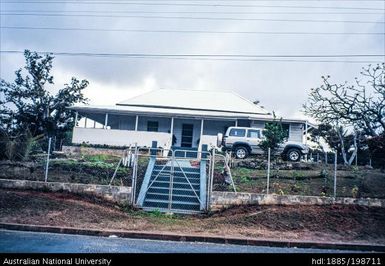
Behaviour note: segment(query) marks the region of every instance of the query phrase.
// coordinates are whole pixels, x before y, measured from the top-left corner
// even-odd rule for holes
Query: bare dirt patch
[[[190,234],[281,239],[290,239],[314,241],[345,241],[361,243],[385,243],[385,209],[353,206],[334,205],[330,206],[247,206],[235,207],[209,214],[189,216],[176,215],[170,216],[155,212],[149,213],[107,203],[95,198],[86,198],[65,193],[49,193],[43,192],[6,190],[0,189],[0,222],[85,228],[100,229],[109,229],[180,233]]]

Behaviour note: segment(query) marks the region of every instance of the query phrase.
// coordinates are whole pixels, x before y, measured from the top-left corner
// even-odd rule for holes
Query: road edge
[[[217,236],[188,235],[184,234],[134,231],[114,230],[89,229],[69,227],[60,227],[41,225],[7,223],[6,223],[0,223],[0,229],[23,231],[41,232],[67,234],[71,234],[97,236],[102,236],[107,237],[113,235],[123,238],[158,240],[169,241],[194,242],[201,242],[221,244],[247,245],[254,246],[285,247],[294,248],[292,247],[301,248],[328,249],[351,250],[364,251],[385,252],[385,245],[371,244],[361,244],[345,242],[322,242],[282,240],[266,239]]]

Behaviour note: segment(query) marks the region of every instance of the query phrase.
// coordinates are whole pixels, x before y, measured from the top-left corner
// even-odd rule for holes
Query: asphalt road
[[[103,237],[78,235],[18,231],[4,230],[0,230],[0,253],[97,253],[321,253],[350,252],[348,251],[319,249],[287,248],[283,248],[255,246],[230,245],[192,242],[158,241],[154,240],[134,239],[111,237]]]

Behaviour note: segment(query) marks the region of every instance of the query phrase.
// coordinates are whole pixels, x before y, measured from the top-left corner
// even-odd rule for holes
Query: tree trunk
[[[353,138],[354,144],[354,150],[348,162],[348,165],[350,165],[354,162],[353,161],[357,155],[358,150],[357,139],[357,134],[355,130],[354,135],[354,140]]]
[[[342,131],[342,129],[340,126],[337,130],[338,135],[340,140],[341,146],[341,151],[345,166],[346,165],[348,165],[348,162],[346,153],[344,143],[345,145],[343,135],[341,131]]]

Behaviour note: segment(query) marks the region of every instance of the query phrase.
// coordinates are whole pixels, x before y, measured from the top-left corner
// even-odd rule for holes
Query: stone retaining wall
[[[331,197],[304,196],[294,195],[287,195],[283,196],[279,195],[270,195],[250,193],[219,192],[214,191],[211,196],[211,206],[213,210],[218,209],[235,205],[245,205],[249,204],[268,205],[328,205],[333,204],[356,205],[376,207],[385,207],[385,199],[356,198],[336,198],[335,200]]]
[[[64,146],[63,145],[62,150],[65,154],[72,155],[77,155],[81,154],[94,155],[102,154],[118,156],[121,157],[123,154],[124,150],[122,149],[102,148],[91,147],[71,146]]]
[[[231,206],[252,204],[263,205],[328,205],[333,204],[356,205],[385,208],[385,199],[357,198],[338,198],[334,199],[330,197],[305,196],[293,195],[270,195],[250,193],[245,193],[223,192],[214,191],[211,196],[211,209],[215,210]],[[51,182],[20,180],[0,179],[0,188],[20,189],[43,190],[57,192],[64,191],[72,193],[91,195],[97,196],[109,201],[124,204],[130,203],[131,187],[113,186],[104,185],[86,184],[71,183]]]
[[[86,184],[71,183],[51,182],[46,183],[41,181],[18,180],[0,179],[0,188],[17,189],[24,189],[39,190],[57,192],[65,191],[71,193],[91,195],[95,196],[100,197],[108,201],[123,204],[127,204],[130,202],[131,192],[131,187],[113,186],[104,185]]]

